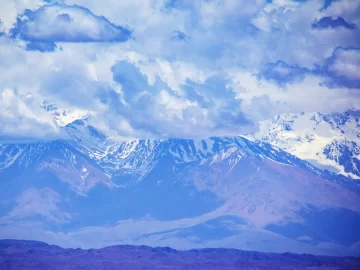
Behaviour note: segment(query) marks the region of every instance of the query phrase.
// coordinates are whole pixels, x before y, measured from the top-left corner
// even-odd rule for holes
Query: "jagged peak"
[[[318,112],[310,113],[290,113],[279,115],[270,120],[259,121],[259,131],[254,134],[247,134],[246,137],[253,141],[263,141],[279,147],[284,150],[302,159],[307,160],[320,169],[326,168],[338,173],[355,178],[360,178],[356,170],[346,169],[343,164],[339,164],[339,159],[332,158],[326,153],[325,148],[334,148],[335,143],[339,152],[351,148],[350,152],[355,152],[354,144],[360,141],[360,125],[359,118],[360,112],[356,110],[349,110],[342,113],[322,113]],[[351,157],[359,160],[359,157]]]

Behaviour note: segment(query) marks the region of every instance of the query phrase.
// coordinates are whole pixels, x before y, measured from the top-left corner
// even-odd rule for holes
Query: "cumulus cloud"
[[[187,41],[189,37],[184,33],[183,32],[174,30],[172,33],[171,37],[170,39],[174,41]]]
[[[359,109],[358,47],[360,49],[359,28],[348,29],[345,23],[359,25],[358,12],[360,8],[358,1],[327,1],[260,0],[255,2],[234,0],[190,1],[144,0],[123,1],[109,0],[100,1],[90,0],[65,0],[57,4],[49,4],[55,1],[30,3],[19,1],[18,8],[9,1],[5,2],[10,15],[0,11],[0,18],[3,22],[4,35],[0,37],[0,90],[13,98],[3,108],[0,123],[4,128],[0,129],[0,136],[20,137],[28,131],[21,131],[24,125],[39,140],[43,131],[45,137],[58,138],[58,131],[49,113],[39,107],[45,99],[54,100],[59,107],[89,112],[91,123],[107,133],[112,132],[123,138],[165,137],[169,136],[184,137],[226,135],[248,132],[255,129],[258,120],[272,117],[277,113],[308,111],[335,112],[352,108]]]
[[[180,88],[181,92],[177,93],[168,87],[166,83],[159,78],[150,86],[147,76],[140,71],[140,69],[133,64],[126,61],[119,61],[112,68],[114,80],[121,85],[124,102],[121,102],[119,98],[115,95],[111,95],[107,102],[112,103],[112,108],[116,108],[116,113],[124,117],[132,127],[140,131],[144,134],[151,134],[159,137],[178,137],[205,136],[211,134],[238,134],[242,132],[253,130],[255,126],[253,122],[245,116],[240,107],[240,100],[236,100],[233,91],[227,87],[225,78],[218,76],[209,77],[202,83],[197,83],[187,80]],[[196,131],[192,128],[196,124]]]
[[[32,10],[28,9],[18,17],[17,22],[11,31],[13,36],[27,41],[38,42],[123,42],[129,39],[131,35],[131,31],[124,27],[115,25],[110,22],[104,17],[96,16],[88,9],[78,6],[70,6],[58,4],[43,6],[36,10]]]
[[[86,62],[81,62],[82,57],[75,58],[73,51],[63,50],[53,54],[43,53],[39,51],[29,51],[14,41],[3,36],[0,40],[0,70],[2,77],[0,84],[0,137],[7,140],[12,139],[28,140],[29,139],[43,139],[48,140],[63,137],[62,133],[55,123],[52,115],[40,107],[45,99],[56,100],[59,105],[71,108],[73,107],[86,109],[93,108],[96,110],[96,101],[95,97],[102,87],[101,83],[95,81],[91,83],[92,75]],[[75,64],[74,59],[79,60],[78,64]]]
[[[336,18],[330,17],[324,17],[319,20],[315,20],[312,24],[312,27],[315,28],[321,29],[328,28],[332,28],[343,27],[347,29],[352,30],[356,28],[356,26],[355,24],[346,22],[342,17],[334,17]]]
[[[26,9],[34,9],[38,8],[42,5],[44,4],[43,0],[34,0],[30,1],[18,0],[2,0],[1,2],[0,17],[1,22],[0,25],[0,32],[7,33],[8,33],[13,26],[16,22],[18,16],[23,13]]]
[[[338,112],[342,112],[350,108],[359,108],[359,96],[357,88],[353,90],[342,87],[336,87],[330,88],[323,82],[323,78],[310,73],[304,76],[303,80],[291,82],[280,87],[271,81],[267,80],[259,80],[257,76],[246,72],[239,71],[231,73],[232,85],[236,92],[238,98],[243,100],[241,104],[242,111],[248,114],[253,121],[266,119],[277,114],[292,112]]]
[[[333,48],[351,46],[356,47],[360,45],[355,32],[351,33],[345,28],[336,30],[346,30],[345,32],[321,31],[310,27],[315,18],[339,16],[343,14],[332,7],[336,2],[332,3],[327,9],[320,11],[324,3],[320,1],[309,1],[275,0],[270,2],[265,0],[253,1],[226,0],[222,1],[167,1],[163,0],[151,1],[123,1],[105,0],[103,5],[98,5],[98,1],[84,0],[69,0],[68,3],[84,6],[118,24],[128,23],[134,31],[136,42],[139,46],[133,48],[151,58],[162,58],[170,61],[179,60],[195,63],[199,67],[204,68],[209,67],[218,68],[238,66],[250,69],[258,69],[265,64],[282,60],[290,65],[296,65],[308,68],[313,68],[317,65],[322,65],[325,58],[331,55]],[[350,9],[346,9],[344,20],[357,24],[355,17]],[[184,32],[188,38],[186,42],[173,42],[172,38],[178,38],[175,33]],[[113,9],[105,8],[112,5]],[[352,4],[353,8],[358,8]]]
[[[260,78],[264,78],[269,80],[273,80],[277,82],[281,85],[285,83],[292,82],[296,80],[302,80],[306,74],[310,73],[311,71],[305,68],[302,68],[298,66],[292,66],[280,60],[275,63],[272,63],[266,64],[259,75]]]
[[[34,50],[34,51],[36,50],[42,52],[51,52],[55,51],[57,47],[55,43],[53,42],[31,42],[26,45],[26,49],[31,51]]]
[[[321,10],[324,10],[328,8],[333,2],[337,1],[339,0],[325,0],[322,2],[324,2],[323,6]]]
[[[348,87],[355,88],[360,88],[360,49],[347,48],[337,48],[333,53],[332,57],[330,57],[327,63],[326,67],[329,74],[330,74],[337,84],[344,85]]]
[[[148,90],[149,86],[147,76],[141,73],[139,69],[136,66],[124,60],[118,62],[112,67],[113,77],[115,81],[121,84],[123,90],[122,92],[125,97],[127,101],[131,102],[133,100],[138,97],[141,92]]]
[[[11,89],[7,88],[0,90],[0,140],[11,142],[13,139],[30,140],[37,139],[42,140],[46,140],[63,137],[61,131],[50,116],[41,111],[39,107],[34,109],[32,105],[33,100],[33,96],[29,94],[25,96],[20,95]]]

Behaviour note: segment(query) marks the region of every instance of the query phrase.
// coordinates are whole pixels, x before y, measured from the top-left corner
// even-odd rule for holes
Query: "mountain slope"
[[[250,134],[245,136],[251,140],[265,142],[282,149],[302,159],[306,160],[315,166],[321,169],[325,169],[355,179],[360,179],[360,111],[348,111],[342,114],[338,113],[329,114],[313,113],[285,114],[277,116],[270,120],[261,121],[258,132],[254,134]]]
[[[283,252],[287,251],[323,254],[358,254],[359,232],[352,230],[339,230],[339,226],[351,226],[355,228],[360,225],[360,193],[355,182],[319,169],[302,160],[268,144],[252,142],[242,137],[217,137],[200,140],[170,139],[164,140],[137,140],[126,142],[117,142],[92,127],[85,119],[74,121],[63,128],[69,135],[69,140],[23,145],[0,145],[0,192],[2,203],[0,223],[0,237],[32,239],[71,246],[100,247],[110,243],[168,245],[179,248],[220,247],[233,247],[254,250]],[[326,228],[323,221],[328,217],[336,217],[344,223]],[[288,233],[299,227],[298,234]],[[34,233],[30,236],[27,232],[31,228]]]

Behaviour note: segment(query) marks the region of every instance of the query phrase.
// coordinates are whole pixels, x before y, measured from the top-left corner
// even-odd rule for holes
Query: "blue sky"
[[[360,0],[303,0],[258,0],[254,1],[236,0],[123,0],[79,0],[49,1],[2,0],[0,15],[0,138],[44,140],[62,137],[62,133],[50,114],[40,107],[44,100],[50,100],[62,108],[88,112],[92,122],[97,128],[120,138],[177,137],[201,137],[244,133],[256,130],[258,121],[270,118],[277,114],[299,112],[342,112],[348,109],[360,109]]]

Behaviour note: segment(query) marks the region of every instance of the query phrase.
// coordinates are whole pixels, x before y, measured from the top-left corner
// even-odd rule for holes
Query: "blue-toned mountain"
[[[231,247],[260,251],[313,253],[320,254],[359,254],[360,233],[356,229],[360,224],[360,194],[357,182],[343,176],[320,169],[278,148],[262,142],[252,142],[243,137],[215,137],[202,140],[180,139],[117,141],[92,127],[85,118],[68,123],[63,128],[68,134],[68,140],[28,144],[0,145],[0,190],[1,200],[0,237],[39,240],[66,246],[99,247],[111,244],[141,244],[167,246],[178,248]]]

